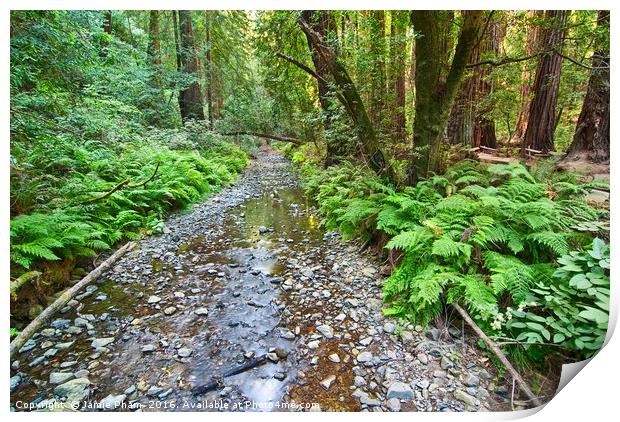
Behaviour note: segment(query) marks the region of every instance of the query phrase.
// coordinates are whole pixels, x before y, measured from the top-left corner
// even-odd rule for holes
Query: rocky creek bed
[[[509,410],[511,389],[476,346],[476,339],[453,327],[447,330],[411,326],[383,316],[381,262],[369,252],[359,252],[359,244],[343,242],[336,233],[322,231],[315,210],[309,205],[287,160],[267,149],[251,162],[237,184],[167,221],[163,234],[146,238],[97,281],[80,294],[24,346],[11,363],[11,410],[57,410],[194,411],[198,410],[463,411]],[[219,380],[218,388],[196,398],[190,388],[211,381],[213,377],[265,353],[268,362],[243,373]]]

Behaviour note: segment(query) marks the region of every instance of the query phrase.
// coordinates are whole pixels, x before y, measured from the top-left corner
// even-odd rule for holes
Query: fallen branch
[[[157,162],[156,166],[153,172],[150,177],[149,176],[145,181],[134,184],[130,184],[126,186],[132,188],[137,187],[143,187],[155,177],[160,166],[160,162]]]
[[[467,312],[456,303],[451,304],[454,307],[464,320],[489,347],[502,363],[521,389],[536,406],[541,406],[542,404],[540,400],[532,391],[520,375],[508,360],[503,352],[499,348],[496,343],[485,334],[473,320]]]
[[[143,187],[156,176],[158,170],[161,162],[158,162],[153,173],[147,179],[142,182],[139,182],[134,184],[130,184],[128,178],[120,182],[109,191],[97,197],[85,201],[81,204],[90,204],[106,198],[113,194],[115,192],[125,187],[133,188],[138,187]]]
[[[246,371],[258,366],[266,362],[267,356],[268,355],[264,354],[247,362],[243,364],[233,368],[227,371],[218,377],[214,377],[214,380],[207,383],[203,385],[199,385],[192,388],[192,393],[195,395],[201,395],[205,393],[216,389],[223,385],[223,379]]]
[[[65,292],[32,321],[10,344],[10,358],[25,345],[25,343],[59,310],[63,307],[82,289],[100,276],[104,272],[110,268],[118,259],[135,246],[135,242],[128,242],[100,265],[89,273],[79,282]]]
[[[295,138],[277,135],[271,134],[266,134],[257,132],[245,131],[235,131],[237,132],[221,133],[219,135],[228,136],[234,136],[245,135],[258,137],[262,138],[271,139],[284,142],[289,142],[298,145],[305,143],[302,140]]]

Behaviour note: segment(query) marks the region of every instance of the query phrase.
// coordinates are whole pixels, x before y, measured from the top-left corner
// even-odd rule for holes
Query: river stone
[[[328,358],[331,362],[338,363],[340,363],[340,358],[338,354],[336,353],[334,353],[330,355],[329,354]]]
[[[208,309],[204,307],[200,307],[194,311],[195,314],[200,316],[204,316],[208,315]]]
[[[370,362],[373,358],[373,357],[372,353],[368,352],[362,352],[357,356],[357,360],[359,363],[363,363]]]
[[[333,338],[334,334],[334,332],[332,328],[328,325],[322,324],[324,325],[320,325],[316,328],[318,332],[326,338],[329,339]]]
[[[383,326],[383,330],[385,333],[392,334],[394,333],[396,329],[396,325],[390,322],[386,322]]]
[[[319,340],[313,340],[315,341],[310,341],[307,345],[308,348],[312,350],[318,349],[320,343]]]
[[[329,389],[332,384],[336,379],[336,377],[335,375],[331,375],[321,381],[320,384],[326,391],[329,390]]]
[[[16,375],[10,378],[10,391],[12,391],[21,383],[21,379],[22,380],[20,375]]]
[[[193,350],[189,348],[185,347],[178,349],[178,356],[183,358],[191,356],[191,355],[193,352]]]
[[[60,343],[56,344],[56,346],[55,347],[60,350],[63,350],[68,348],[72,346],[75,342],[76,341],[70,341],[72,342]]]
[[[412,400],[415,398],[415,394],[413,390],[412,390],[410,386],[402,382],[393,382],[388,389],[386,397],[388,399],[395,398],[401,400]]]
[[[454,363],[449,359],[445,356],[443,356],[440,364],[442,369],[446,370],[452,368],[454,368]]]
[[[103,347],[105,347],[110,344],[114,342],[114,337],[108,337],[106,338],[95,338],[93,339],[91,344],[92,348],[97,349]]]
[[[156,346],[152,344],[148,344],[144,346],[143,346],[141,350],[144,353],[151,353],[155,351],[156,350]]]
[[[387,401],[387,406],[390,411],[394,412],[398,412],[402,409],[401,408],[400,400],[396,398],[392,398]]]
[[[52,384],[62,384],[71,379],[74,378],[74,374],[72,373],[58,372],[51,372],[49,378],[49,382]]]
[[[354,298],[348,298],[344,300],[345,304],[346,305],[350,307],[355,308],[360,306],[360,304],[358,300]]]
[[[35,346],[36,348],[36,341],[32,339],[29,339],[19,350],[20,353],[23,353],[32,350]]]
[[[153,295],[148,298],[147,303],[152,304],[153,304],[157,303],[161,301],[161,298],[159,296]]]
[[[359,387],[363,386],[367,384],[366,380],[362,377],[358,375],[354,377],[354,385],[355,387]]]
[[[455,390],[454,395],[455,399],[461,401],[470,406],[475,406],[476,404],[476,399],[464,391],[459,389]]]
[[[173,314],[177,311],[177,308],[173,306],[172,306],[165,308],[164,313],[164,314],[169,316]]]
[[[159,394],[163,391],[163,388],[156,386],[152,386],[147,390],[146,394],[149,396],[155,396]]]
[[[463,378],[463,384],[468,387],[477,387],[481,384],[480,383],[479,377],[476,376],[470,373],[467,373]]]
[[[114,410],[120,407],[126,398],[125,394],[116,395],[110,394],[103,399],[99,403],[103,409],[108,410]]]
[[[296,336],[295,335],[291,330],[285,329],[281,329],[280,334],[281,337],[287,340],[294,340]]]
[[[83,399],[87,397],[89,393],[90,382],[88,378],[77,378],[64,383],[59,385],[55,387],[54,392],[59,396],[63,397],[67,397],[67,401],[78,401]]]

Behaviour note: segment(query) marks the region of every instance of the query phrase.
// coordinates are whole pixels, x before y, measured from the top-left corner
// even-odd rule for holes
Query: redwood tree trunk
[[[147,54],[150,64],[154,70],[153,82],[156,87],[162,87],[161,64],[160,40],[159,17],[159,11],[155,10],[151,10],[149,18],[149,34],[147,50]]]
[[[385,28],[385,14],[383,10],[374,10],[371,12],[370,25],[370,52],[371,70],[370,115],[374,127],[379,132],[383,133],[383,123],[385,103],[386,85],[386,70],[385,61],[386,51]]]
[[[209,126],[210,130],[214,128],[213,92],[213,84],[212,69],[213,71],[212,54],[211,29],[210,22],[210,11],[205,10],[205,52],[205,68],[208,114]]]
[[[569,11],[557,10],[547,10],[544,15],[545,21],[548,26],[544,29],[542,37],[542,47],[544,54],[540,57],[537,67],[533,89],[534,95],[529,110],[529,118],[522,146],[545,152],[554,150],[554,135],[556,119],[556,107],[561,73],[562,57],[554,51],[561,51],[566,27],[566,23]]]
[[[190,119],[204,120],[204,115],[202,97],[198,80],[198,63],[194,46],[194,40],[191,19],[191,11],[182,11],[179,12],[179,18],[181,49],[181,59],[182,71],[189,76],[192,80],[189,85],[182,90],[179,97],[179,101],[181,116],[183,121]]]
[[[478,66],[473,69],[473,74],[461,83],[460,92],[453,105],[448,126],[448,138],[452,144],[459,144],[473,147],[484,146],[496,149],[497,145],[494,122],[484,115],[490,111],[488,106],[482,107],[484,97],[492,92],[493,87],[491,82],[486,79],[491,71],[487,66]],[[470,55],[470,61],[477,62],[490,53],[496,56],[499,52],[500,38],[499,20],[495,19],[489,22],[483,37],[473,49]]]
[[[528,69],[529,64],[526,60],[522,65],[521,76],[521,84],[519,97],[520,101],[520,106],[518,114],[514,133],[512,139],[517,141],[521,141],[526,131],[529,114],[530,98],[532,90],[532,72]],[[533,55],[540,47],[540,35],[541,31],[539,25],[531,23],[527,30],[525,56]],[[542,11],[535,11],[533,10],[528,13],[530,20],[542,16]]]
[[[391,110],[391,128],[393,140],[397,143],[401,143],[405,141],[405,131],[406,119],[405,112],[406,90],[405,84],[406,76],[406,42],[405,38],[409,13],[405,11],[392,11],[391,19],[390,66],[390,98],[392,99]]]
[[[452,22],[447,11],[413,11],[413,26],[420,35],[416,39],[416,111],[414,123],[413,148],[414,152],[409,175],[409,182],[414,183],[421,178],[425,178],[440,169],[440,147],[451,109],[469,59],[470,53],[479,37],[483,16],[481,11],[464,11],[463,24],[451,64],[447,65],[450,52],[445,46],[450,38]]]
[[[576,156],[586,153],[589,159],[595,162],[609,161],[610,154],[610,52],[607,44],[596,52],[592,59],[592,68],[588,83],[588,87],[572,143],[568,151],[568,156]],[[610,11],[598,11],[597,26],[605,28],[606,32],[609,32],[610,16]]]

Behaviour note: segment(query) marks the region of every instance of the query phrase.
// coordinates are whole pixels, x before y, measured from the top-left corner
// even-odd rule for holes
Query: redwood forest
[[[12,411],[510,411],[534,408],[553,399],[563,365],[594,357],[606,340],[610,301],[610,11],[604,10],[23,10],[10,13],[10,403]]]

